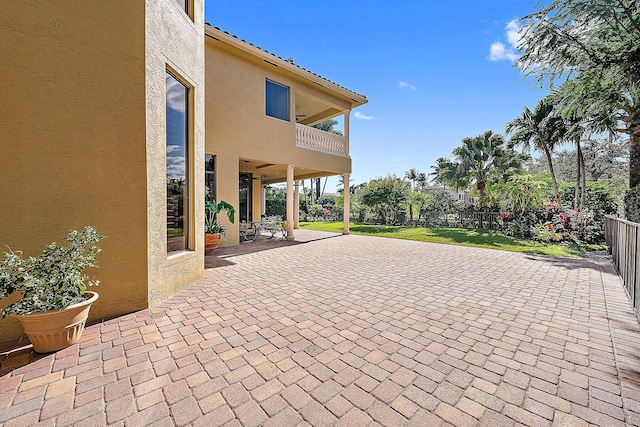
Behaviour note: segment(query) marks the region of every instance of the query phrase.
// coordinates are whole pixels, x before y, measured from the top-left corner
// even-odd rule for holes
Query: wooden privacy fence
[[[640,313],[640,224],[610,216],[605,216],[605,238],[615,266],[623,281],[636,313]]]

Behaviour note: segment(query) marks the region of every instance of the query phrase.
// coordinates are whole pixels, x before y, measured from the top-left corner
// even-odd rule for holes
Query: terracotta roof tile
[[[366,99],[366,96],[351,90],[330,80],[325,77],[307,69],[293,62],[288,61],[277,55],[252,43],[240,38],[236,35],[230,33],[218,27],[212,25],[208,23],[204,24],[214,29],[224,33],[242,42],[260,50],[270,55],[279,60],[295,66],[301,70],[305,72],[313,75],[332,84],[350,92],[358,96]]]

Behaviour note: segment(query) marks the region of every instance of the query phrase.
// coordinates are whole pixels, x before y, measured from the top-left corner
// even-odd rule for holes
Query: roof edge
[[[256,46],[251,43],[241,39],[235,35],[206,23],[205,26],[205,35],[210,37],[218,41],[224,42],[237,48],[260,58],[270,63],[311,81],[319,85],[337,92],[353,101],[352,108],[366,104],[368,100],[365,96],[340,85],[321,76],[294,63],[288,61],[268,51]]]

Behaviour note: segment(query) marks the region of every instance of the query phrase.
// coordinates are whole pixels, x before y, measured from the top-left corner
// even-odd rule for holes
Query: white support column
[[[299,210],[300,212],[299,203],[299,187],[300,183],[297,179],[295,182],[294,189],[295,189],[294,194],[294,214],[293,212],[294,223],[293,225],[294,229],[299,229]]]
[[[287,235],[287,240],[294,240],[294,233],[293,229],[294,221],[293,219],[294,215],[294,193],[293,189],[294,179],[294,165],[287,165],[287,182],[286,205],[286,214],[288,226]]]
[[[262,218],[262,215],[266,215],[266,186],[262,184],[261,185],[261,189],[260,193],[261,201],[261,207],[260,218]]]
[[[343,173],[344,184],[344,188],[343,193],[344,198],[343,215],[343,224],[344,222],[343,231],[343,235],[347,235],[351,232],[349,231],[350,205],[350,184],[349,186],[350,173]]]
[[[350,131],[349,133],[350,125],[350,111],[352,110],[348,110],[344,111],[344,136],[346,141],[345,150],[346,151],[346,155],[349,156],[349,147]]]

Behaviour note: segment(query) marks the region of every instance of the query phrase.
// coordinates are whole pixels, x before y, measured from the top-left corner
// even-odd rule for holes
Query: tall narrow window
[[[189,217],[189,190],[190,186],[188,168],[189,163],[188,124],[188,112],[189,88],[174,75],[167,71],[166,76],[166,175],[167,197],[167,253],[189,249],[188,233]]]
[[[267,79],[266,82],[266,115],[283,120],[289,121],[289,89],[288,87],[274,82]]]
[[[205,154],[205,201],[216,201],[217,198],[216,189],[215,164],[216,158],[214,155]]]

